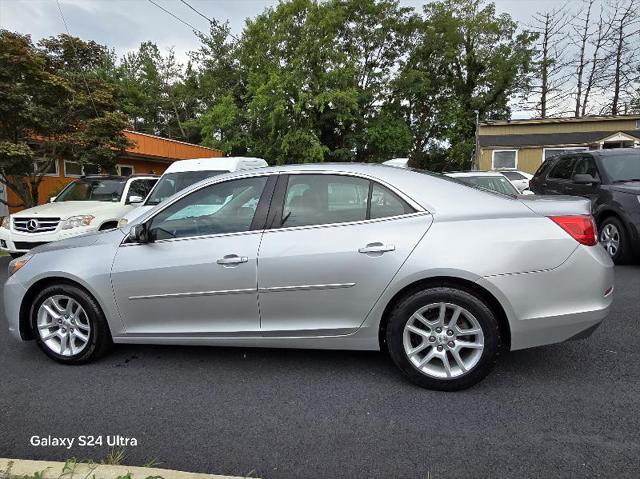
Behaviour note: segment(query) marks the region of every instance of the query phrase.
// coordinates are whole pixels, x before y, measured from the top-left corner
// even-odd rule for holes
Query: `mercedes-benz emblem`
[[[27,229],[30,231],[36,231],[39,227],[39,223],[37,219],[30,219],[27,223]]]

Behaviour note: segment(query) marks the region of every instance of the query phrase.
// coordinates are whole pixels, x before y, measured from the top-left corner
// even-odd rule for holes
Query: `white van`
[[[182,160],[172,163],[162,175],[142,204],[136,209],[131,211],[118,222],[118,227],[122,227],[151,209],[162,201],[189,186],[207,178],[229,172],[254,169],[269,166],[264,159],[248,157],[219,157],[217,158],[207,158]]]

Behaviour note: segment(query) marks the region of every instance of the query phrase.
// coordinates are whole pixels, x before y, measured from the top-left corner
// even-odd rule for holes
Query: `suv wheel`
[[[398,303],[391,312],[386,338],[390,354],[394,362],[411,381],[425,388],[448,391],[464,389],[476,384],[488,374],[497,356],[500,340],[498,323],[493,313],[483,301],[466,291],[447,287],[437,287],[416,292]]]
[[[112,342],[109,330],[103,314],[96,300],[79,287],[63,283],[56,285],[48,286],[38,294],[31,309],[31,318],[34,335],[39,346],[48,356],[57,361],[69,364],[82,364],[97,358],[108,349]]]
[[[613,260],[615,264],[623,264],[629,261],[630,254],[626,230],[621,221],[615,217],[607,217],[602,223],[599,229],[599,241]]]

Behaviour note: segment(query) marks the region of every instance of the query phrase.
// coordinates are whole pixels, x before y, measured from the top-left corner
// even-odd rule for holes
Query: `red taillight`
[[[577,241],[582,244],[589,246],[593,246],[597,244],[596,228],[591,216],[583,215],[576,215],[572,216],[554,216],[548,217],[562,228]]]

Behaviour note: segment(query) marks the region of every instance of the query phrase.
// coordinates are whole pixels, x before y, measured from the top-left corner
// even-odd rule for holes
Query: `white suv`
[[[207,158],[180,160],[173,163],[166,169],[149,195],[141,206],[129,212],[119,221],[118,226],[122,227],[153,208],[161,202],[190,185],[210,177],[230,172],[260,168],[269,166],[264,159],[249,157],[227,157],[225,158]]]
[[[0,228],[0,249],[7,251],[13,256],[18,256],[39,245],[76,236],[93,231],[116,228],[119,219],[142,202],[159,178],[153,175],[124,177],[116,176],[97,175],[84,177],[74,181],[68,185],[55,197],[49,203],[24,210],[10,216],[5,217]]]

